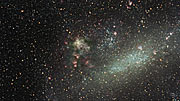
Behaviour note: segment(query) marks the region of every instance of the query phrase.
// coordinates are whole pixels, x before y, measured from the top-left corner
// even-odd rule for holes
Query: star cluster
[[[14,101],[19,99],[26,100],[54,101],[85,100],[95,101],[104,100],[110,101],[114,100],[121,101],[137,101],[135,100],[150,101],[179,100],[180,96],[180,2],[177,0],[79,0],[56,0],[10,1],[3,1],[0,5],[1,10],[0,25],[1,36],[0,52],[1,57],[0,60],[0,100],[5,101],[10,100]]]

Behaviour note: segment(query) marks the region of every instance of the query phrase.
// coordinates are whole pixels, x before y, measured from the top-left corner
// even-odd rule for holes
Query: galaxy
[[[0,25],[1,36],[0,37],[0,94],[0,101],[56,101],[180,101],[180,2],[177,0],[33,0],[27,1],[3,0],[0,5],[1,10]]]

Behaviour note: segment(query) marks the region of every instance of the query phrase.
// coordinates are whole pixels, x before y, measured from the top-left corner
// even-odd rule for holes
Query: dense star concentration
[[[31,0],[27,1],[9,0],[3,0],[0,5],[1,10],[0,25],[1,36],[0,37],[0,94],[0,101],[27,101],[77,101],[81,100],[96,101],[147,101],[175,101],[180,99],[180,1],[176,0]]]

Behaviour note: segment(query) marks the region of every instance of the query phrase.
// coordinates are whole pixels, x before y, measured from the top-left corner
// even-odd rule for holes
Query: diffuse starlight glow
[[[146,38],[136,39],[135,40],[134,46],[133,46],[123,50],[125,50],[122,54],[115,57],[111,63],[101,68],[103,68],[101,71],[93,73],[92,71],[91,76],[94,77],[90,80],[83,81],[83,83],[87,85],[87,89],[95,87],[91,85],[96,85],[97,88],[103,85],[104,87],[109,88],[113,88],[120,85],[121,83],[125,83],[126,78],[131,79],[133,78],[129,78],[130,75],[136,75],[137,71],[141,71],[143,69],[148,68],[147,65],[152,62],[157,58],[159,58],[164,55],[160,53],[157,52],[162,51],[166,48],[166,43],[163,39],[161,42],[162,43],[156,43],[158,39],[154,38],[155,37],[150,37],[147,41]],[[162,47],[157,47],[157,46],[161,46]],[[137,44],[142,43],[139,45]],[[164,36],[163,38],[165,38]],[[87,78],[86,76],[85,78]]]
[[[124,58],[125,59],[119,60],[119,59],[114,63],[113,64],[110,70],[111,73],[122,71],[129,69],[132,69],[136,67],[139,67],[147,63],[148,59],[150,58],[149,54],[148,54],[143,51],[142,52],[138,50],[134,52],[133,52]]]

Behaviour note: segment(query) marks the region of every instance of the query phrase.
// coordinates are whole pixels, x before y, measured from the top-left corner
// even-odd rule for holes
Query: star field
[[[101,101],[99,100],[116,101],[176,101],[180,100],[180,2],[176,0],[90,0],[49,0],[17,1],[3,0],[0,5],[1,10],[0,25],[1,36],[0,37],[0,101],[17,101],[21,99],[23,101],[67,101],[80,100]]]

